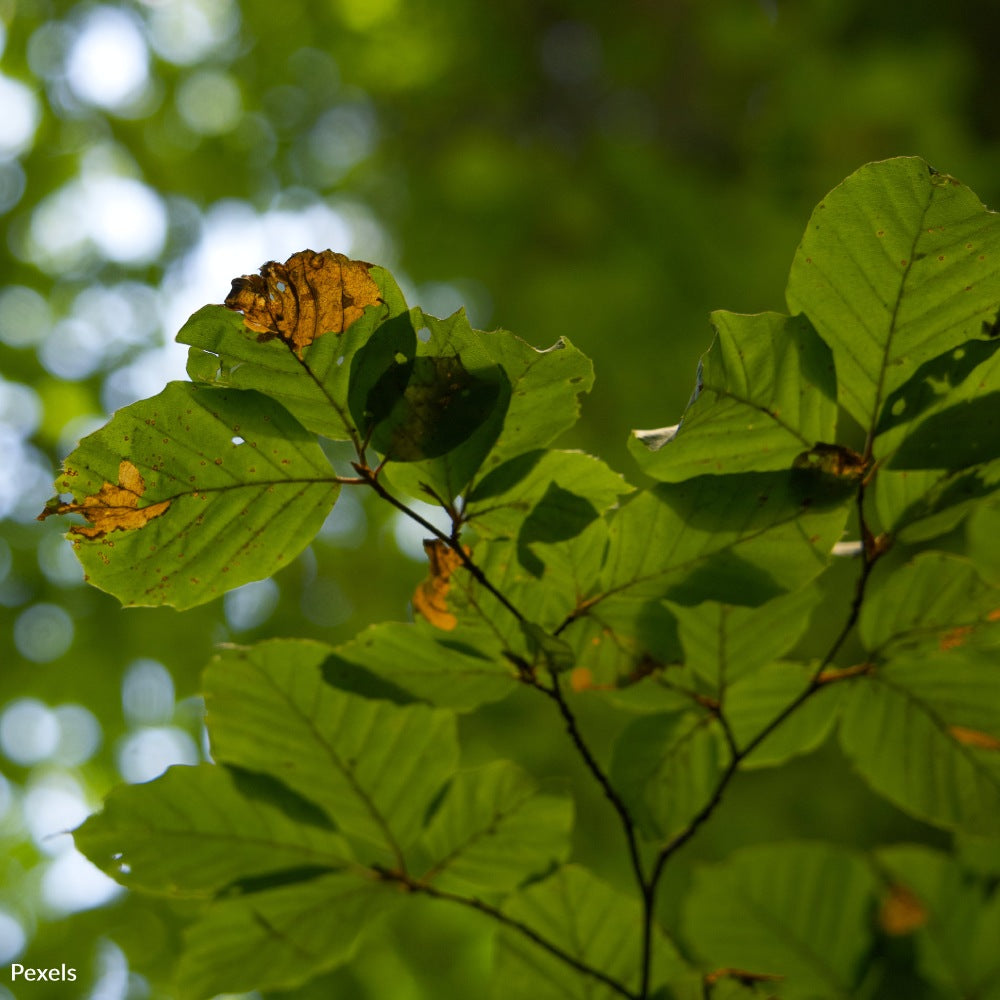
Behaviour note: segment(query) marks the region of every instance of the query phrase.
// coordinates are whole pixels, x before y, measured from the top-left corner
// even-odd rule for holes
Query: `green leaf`
[[[273,640],[252,647],[226,649],[212,660],[204,674],[208,726],[214,759],[277,778],[300,795],[321,807],[342,831],[388,851],[398,861],[401,850],[417,838],[428,807],[457,766],[458,750],[453,713],[416,704],[403,707],[339,691],[325,682],[320,668],[332,650],[323,644],[299,640]]]
[[[668,687],[673,680],[688,686],[691,681],[690,674],[686,670],[682,681],[679,668],[683,655],[677,633],[677,623],[671,612],[662,602],[631,598],[627,593],[609,595],[594,606],[583,608],[561,634],[574,650],[576,667],[587,672],[588,687],[621,687],[620,695],[628,699],[624,692],[642,678],[654,672]],[[657,668],[670,666],[666,673]],[[686,695],[685,704],[691,700]]]
[[[935,646],[943,650],[966,646],[993,645],[1000,641],[1000,590],[991,587],[981,578],[972,562],[959,556],[938,552],[924,552],[886,576],[882,576],[866,595],[859,621],[859,636],[868,649],[891,655],[900,648],[914,645]]]
[[[734,682],[787,653],[804,634],[809,625],[811,614],[822,597],[817,587],[805,587],[773,599],[753,609],[708,601],[692,607],[670,604],[670,609],[676,618],[687,665],[718,692]]]
[[[430,335],[425,341],[418,338],[417,357],[459,357],[466,372],[473,372],[482,384],[472,393],[472,422],[479,424],[470,433],[457,422],[449,433],[466,435],[449,452],[422,460],[387,466],[389,481],[412,496],[428,499],[427,486],[438,498],[449,501],[458,495],[478,473],[485,475],[515,455],[543,447],[577,420],[579,394],[590,389],[593,378],[591,363],[564,338],[546,351],[538,351],[506,331],[483,332],[472,329],[463,310],[442,321],[415,310],[415,324]],[[487,408],[487,383],[496,386],[492,408]],[[389,426],[406,427],[402,408]],[[435,367],[430,383],[439,384],[439,373]],[[465,376],[446,384],[465,385]]]
[[[500,646],[492,632],[482,623],[460,621],[455,630],[445,633],[422,621],[411,623],[385,623],[369,627],[349,642],[336,648],[327,664],[329,671],[334,661],[356,665],[419,699],[461,712],[507,697],[518,683],[516,672],[503,658]],[[332,683],[341,687],[335,678],[338,667],[333,666]]]
[[[967,342],[922,365],[913,377],[887,399],[874,444],[874,453],[889,469],[961,470],[1000,457],[1000,439],[993,416],[1000,405],[1000,340]]]
[[[918,157],[904,157],[866,165],[833,190],[814,211],[792,264],[786,295],[790,312],[805,314],[832,349],[838,375],[840,402],[865,430],[876,428],[886,399],[910,379],[922,363],[982,334],[982,327],[992,328],[1000,298],[1000,273],[992,261],[1000,246],[1000,221],[970,190],[949,175],[937,173]]]
[[[950,472],[946,470],[880,470],[874,481],[876,510],[884,528],[908,544],[926,541],[952,530],[984,499],[996,493],[1000,485],[1000,461],[992,461],[969,469]]]
[[[843,703],[839,736],[843,748],[870,786],[902,809],[937,826],[982,836],[1000,835],[1000,676],[991,660],[956,651],[933,654],[918,650],[912,659],[893,660],[852,683]]]
[[[872,874],[860,858],[831,844],[794,842],[752,846],[733,853],[724,863],[699,868],[685,901],[683,923],[685,939],[713,967],[726,967],[785,977],[778,986],[782,1000],[848,1000],[858,995],[855,991],[870,944],[869,917],[874,887]]]
[[[618,498],[632,491],[632,487],[619,475],[598,459],[578,451],[534,450],[520,455],[505,462],[480,479],[469,493],[465,510],[465,518],[481,537],[517,537],[527,519],[552,487],[586,501],[601,515],[617,502]]]
[[[914,929],[917,963],[922,975],[945,991],[943,995],[992,1000],[1000,999],[1000,950],[996,947],[1000,937],[1000,894],[970,880],[952,858],[924,846],[901,845],[880,849],[876,854],[878,864],[894,887],[904,888],[924,911],[924,922]]]
[[[996,587],[1000,587],[1000,497],[992,497],[989,502],[978,505],[967,524],[967,549],[972,560],[982,577]]]
[[[638,988],[643,914],[638,900],[611,887],[580,866],[566,864],[545,880],[531,885],[506,901],[502,908],[506,915],[523,923],[573,957],[634,991]],[[621,996],[596,979],[580,973],[513,930],[503,928],[498,938],[493,996],[497,998],[530,997],[534,1000],[617,1000]],[[654,989],[661,984],[692,980],[690,973],[671,942],[656,927],[651,978]]]
[[[441,321],[414,310],[411,316],[402,316],[383,325],[352,360],[350,406],[357,424],[374,449],[393,463],[406,463],[388,473],[393,483],[416,496],[434,496],[449,503],[457,495],[480,465],[499,434],[510,400],[510,384],[505,370],[495,362],[482,342],[482,336],[470,328],[463,311]],[[418,339],[413,324],[420,324],[429,335],[426,340]]]
[[[205,915],[188,929],[177,975],[181,996],[187,1000],[200,1000],[225,992],[291,988],[350,959],[363,933],[374,931],[373,922],[401,898],[391,887],[348,873],[335,873],[293,885],[217,902],[209,906]]]
[[[798,455],[835,438],[837,408],[835,378],[831,353],[804,316],[790,317],[775,313],[743,315],[719,311],[711,315],[717,339],[700,363],[697,393],[673,436],[668,427],[659,431],[634,431],[628,445],[645,473],[665,482],[679,482],[697,475],[788,469]]]
[[[664,484],[631,497],[612,518],[609,551],[599,588],[605,593],[627,590],[632,597],[665,597],[685,605],[710,600],[755,606],[805,584],[825,567],[829,553],[844,528],[849,506],[847,486],[826,482],[819,474],[799,469],[792,473],[748,473],[722,477],[702,476],[680,484]]]
[[[573,801],[566,795],[542,794],[533,779],[510,761],[497,760],[476,769],[460,771],[453,779],[444,798],[424,832],[422,844],[433,862],[420,880],[433,883],[437,888],[464,894],[510,890],[553,863],[565,861],[569,853],[573,816]]]
[[[245,324],[242,315],[222,306],[205,306],[192,316],[177,335],[178,342],[189,344],[188,375],[192,380],[220,387],[257,390],[280,402],[306,429],[335,440],[347,440],[357,431],[348,407],[348,388],[352,357],[387,319],[406,313],[406,304],[392,276],[382,268],[372,267],[369,272],[381,291],[383,303],[367,308],[361,318],[350,325],[344,333],[319,336],[304,352],[301,361],[287,342],[277,338],[262,341]]]
[[[814,666],[778,661],[767,665],[733,683],[726,691],[723,703],[723,711],[739,747],[744,747],[755,737],[808,687],[815,671]],[[775,766],[796,755],[811,752],[823,743],[832,730],[844,692],[845,682],[829,684],[813,695],[780,724],[741,764],[742,768]]]
[[[344,840],[329,830],[295,821],[270,803],[249,798],[237,788],[227,768],[206,764],[193,767],[173,767],[158,779],[146,784],[119,787],[107,798],[102,812],[91,817],[73,833],[76,845],[94,864],[126,886],[174,894],[205,895],[249,876],[308,867],[340,868],[347,864],[351,854]]]
[[[73,503],[50,502],[44,514],[85,513],[92,526],[72,528],[75,547],[90,582],[128,605],[170,605],[182,609],[203,603],[241,584],[267,577],[298,555],[319,529],[341,489],[316,440],[280,406],[259,393],[215,390],[173,381],[158,395],[119,410],[105,427],[86,437],[65,461],[56,489],[73,495]]]
[[[690,712],[682,715],[668,714],[646,715],[632,721],[615,742],[611,768],[612,784],[618,789],[641,831],[651,839],[667,840],[684,828],[709,800],[720,778],[728,755],[717,723],[711,715]]]

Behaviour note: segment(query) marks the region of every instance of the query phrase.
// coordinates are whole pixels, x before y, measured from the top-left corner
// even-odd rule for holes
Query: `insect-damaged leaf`
[[[243,313],[246,326],[257,333],[262,341],[279,338],[293,349],[298,358],[302,359],[304,349],[325,333],[342,333],[363,314],[364,308],[380,301],[379,288],[368,272],[372,265],[329,250],[318,252],[304,250],[292,255],[284,264],[271,261],[261,266],[259,275],[247,275],[233,280],[231,291],[224,302],[227,307]]]
[[[117,486],[105,481],[97,493],[86,497],[80,502],[57,503],[47,507],[38,517],[39,521],[53,514],[80,513],[90,522],[90,526],[74,525],[70,528],[70,533],[92,539],[102,538],[110,532],[117,530],[130,530],[142,527],[152,519],[161,515],[168,509],[171,503],[170,499],[141,507],[137,506],[145,491],[145,483],[136,466],[124,458],[119,464]]]
[[[267,576],[295,557],[319,529],[340,489],[318,444],[281,406],[259,393],[215,390],[175,381],[157,396],[121,409],[103,429],[88,436],[66,460],[56,488],[73,496],[71,502],[50,501],[42,515],[82,513],[92,524],[72,529],[79,557],[92,584],[116,596],[123,604],[192,607],[241,584]]]
[[[381,324],[407,311],[405,300],[391,275],[382,268],[372,267],[369,274],[379,288],[379,298],[344,333],[316,338],[300,359],[285,341],[276,339],[262,342],[247,327],[241,315],[219,305],[207,305],[193,314],[177,335],[178,342],[190,345],[187,369],[190,379],[222,388],[253,389],[264,393],[287,408],[306,429],[335,440],[347,440],[358,435],[348,404],[348,389],[352,358]]]

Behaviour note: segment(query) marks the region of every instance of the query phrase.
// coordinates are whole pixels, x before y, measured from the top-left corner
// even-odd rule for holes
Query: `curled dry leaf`
[[[46,508],[39,516],[39,521],[52,514],[80,513],[90,522],[90,526],[74,525],[70,530],[72,534],[98,540],[114,530],[130,530],[142,527],[151,520],[161,515],[169,508],[171,501],[166,500],[140,508],[138,503],[145,491],[145,483],[136,466],[126,459],[120,462],[117,485],[105,481],[97,493],[87,497],[81,502],[60,503]]]
[[[224,306],[243,314],[246,327],[257,333],[260,341],[280,338],[301,358],[303,350],[325,333],[342,333],[362,316],[365,307],[381,302],[380,289],[368,272],[372,265],[329,250],[318,252],[304,250],[294,254],[283,264],[272,261],[261,266],[259,275],[245,275],[234,280]]]
[[[413,596],[414,611],[419,614],[436,627],[448,631],[453,630],[457,624],[457,619],[447,608],[447,596],[451,586],[450,579],[453,573],[462,563],[461,556],[442,541],[438,539],[429,539],[422,542],[429,561],[429,570],[427,578],[418,585]]]

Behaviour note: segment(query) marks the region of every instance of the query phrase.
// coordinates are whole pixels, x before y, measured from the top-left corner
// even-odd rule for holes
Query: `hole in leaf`
[[[231,438],[231,442],[234,446],[238,446],[245,443],[245,439],[239,435],[235,435]]]
[[[345,357],[343,354],[336,359],[336,366],[340,366],[344,363]]]
[[[420,328],[417,332],[417,337],[420,341],[425,343],[429,341],[431,337],[431,332],[429,328],[425,326]]]

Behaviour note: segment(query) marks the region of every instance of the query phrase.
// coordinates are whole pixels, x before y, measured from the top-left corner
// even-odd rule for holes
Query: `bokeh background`
[[[627,430],[675,423],[691,390],[698,357],[711,340],[708,311],[782,309],[786,270],[813,204],[864,161],[914,153],[970,184],[988,205],[1000,203],[1000,115],[995,72],[1000,12],[987,3],[914,4],[908,0],[504,0],[135,0],[118,3],[0,0],[0,933],[0,965],[76,966],[76,986],[32,984],[23,995],[117,1000],[165,996],[185,908],[127,897],[78,855],[68,835],[116,781],[142,781],[204,754],[197,676],[215,643],[297,634],[339,641],[372,621],[406,617],[408,596],[421,574],[418,536],[360,496],[344,495],[315,544],[280,574],[182,616],[168,609],[126,610],[87,586],[57,522],[36,523],[61,457],[114,410],[183,376],[184,352],[171,339],[190,311],[226,296],[231,278],[304,248],[335,249],[391,268],[411,300],[442,316],[464,303],[477,327],[507,327],[541,348],[565,334],[594,359],[598,382],[567,445],[592,449],[629,476]],[[831,835],[862,844],[935,836],[870,798],[832,748],[740,784],[668,883],[663,919],[672,920],[692,862],[760,838]],[[424,925],[386,929],[383,946],[366,946],[354,967],[299,995],[409,999],[475,995],[488,958],[488,938],[439,906]],[[547,708],[513,699],[469,724],[470,755],[508,752],[544,775],[572,769]],[[613,820],[584,777],[579,856],[613,880],[626,880]]]

